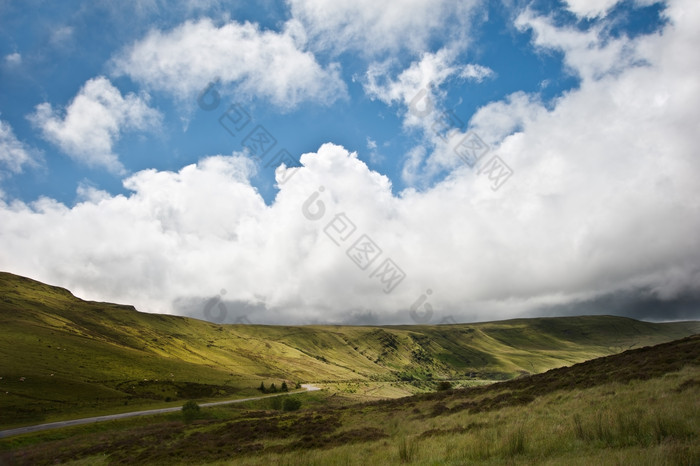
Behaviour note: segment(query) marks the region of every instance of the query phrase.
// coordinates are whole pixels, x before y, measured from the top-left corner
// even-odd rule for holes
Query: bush
[[[263,393],[266,393],[267,390],[263,382],[262,381],[258,389]]]
[[[284,411],[293,411],[298,410],[301,406],[301,400],[300,400],[296,398],[285,398],[282,406]]]
[[[275,383],[272,383],[269,388],[269,392],[274,393],[276,393],[278,391],[276,387]]]
[[[286,392],[288,391],[288,387],[286,383],[286,381],[283,381],[280,389],[282,392]]]
[[[189,400],[183,405],[182,410],[183,416],[186,421],[190,421],[196,418],[199,414],[201,409],[199,405],[193,400]]]
[[[441,381],[438,385],[438,390],[443,391],[448,390],[452,388],[452,386],[451,382],[447,381]]]

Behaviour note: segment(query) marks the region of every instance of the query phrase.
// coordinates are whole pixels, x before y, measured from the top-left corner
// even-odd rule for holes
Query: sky
[[[393,324],[466,322],[555,315],[614,314],[649,320],[700,319],[700,53],[700,3],[695,0],[506,0],[489,2],[478,0],[278,0],[255,2],[212,0],[160,0],[88,1],[0,0],[0,269],[66,288],[83,299],[131,304],[141,311],[193,316],[215,322],[279,324]]]

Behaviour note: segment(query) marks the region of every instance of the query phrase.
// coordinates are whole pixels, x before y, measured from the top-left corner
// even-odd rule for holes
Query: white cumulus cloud
[[[291,8],[292,16],[303,24],[316,47],[338,51],[353,50],[372,56],[384,52],[395,52],[402,49],[417,52],[426,50],[429,40],[436,37],[447,38],[464,46],[469,39],[468,30],[476,6],[481,5],[480,1],[420,0],[401,0],[382,2],[370,0],[286,0]]]
[[[460,78],[480,82],[495,74],[492,69],[476,64],[461,65],[457,63],[457,51],[450,48],[443,48],[434,53],[426,53],[403,70],[393,77],[390,62],[372,64],[366,73],[364,85],[364,90],[370,98],[379,100],[389,105],[397,105],[402,113],[404,127],[408,130],[421,130],[424,137],[422,143],[407,154],[402,173],[403,180],[410,185],[415,185],[430,179],[441,170],[454,168],[459,162],[448,139],[453,141],[454,134],[463,130],[464,122],[454,114],[445,110],[444,103],[446,93],[445,86],[451,79]],[[427,166],[425,158],[429,155]]]
[[[478,82],[481,82],[486,79],[494,76],[495,74],[493,70],[487,67],[481,65],[475,64],[467,64],[460,73],[460,77]]]
[[[591,19],[603,17],[618,4],[621,3],[621,0],[565,0],[565,3],[568,10],[580,17]],[[660,0],[634,0],[633,3],[637,6],[646,6],[663,2]]]
[[[539,47],[559,50],[565,53],[565,64],[574,72],[584,79],[599,79],[607,74],[619,72],[635,64],[641,64],[639,55],[635,52],[636,42],[624,36],[617,38],[608,37],[604,30],[603,23],[584,31],[579,30],[572,26],[568,27],[556,27],[550,18],[535,15],[528,10],[518,16],[515,22],[516,27],[522,30],[532,29],[534,36],[534,44]]]
[[[4,59],[6,64],[13,67],[21,65],[22,61],[22,57],[20,53],[16,52],[15,52],[5,56]]]
[[[56,145],[74,160],[89,166],[106,168],[118,174],[124,170],[118,159],[118,155],[113,152],[113,146],[125,131],[149,131],[154,129],[160,124],[161,116],[159,112],[149,106],[147,96],[140,96],[130,93],[125,96],[104,77],[100,76],[87,81],[64,111],[58,111],[48,102],[37,105],[34,113],[29,116],[32,123],[40,129],[43,137]]]
[[[224,85],[232,85],[237,93],[262,97],[283,108],[291,108],[305,101],[330,103],[346,95],[346,88],[336,64],[321,66],[312,53],[303,49],[303,31],[291,20],[283,32],[261,30],[257,24],[232,21],[218,26],[208,19],[189,21],[169,31],[152,30],[146,37],[124,51],[113,60],[115,73],[127,75],[152,89],[168,91],[181,99],[191,98],[206,87],[209,82],[219,79]]]
[[[365,93],[371,98],[379,100],[387,104],[397,104],[404,108],[412,109],[405,116],[404,124],[408,127],[420,126],[428,123],[424,117],[441,100],[444,93],[440,88],[443,83],[460,72],[460,68],[454,64],[455,58],[455,52],[447,47],[436,52],[423,54],[420,59],[415,61],[407,68],[403,70],[394,78],[390,66],[390,62],[372,64],[366,72],[365,81],[363,85]]]
[[[17,138],[10,124],[6,121],[0,120],[0,166],[13,173],[20,173],[24,166],[32,166],[37,164],[38,152],[34,149],[28,146]]]
[[[601,16],[603,15],[618,3],[621,0],[565,0],[568,9],[572,12],[579,16],[591,18]]]

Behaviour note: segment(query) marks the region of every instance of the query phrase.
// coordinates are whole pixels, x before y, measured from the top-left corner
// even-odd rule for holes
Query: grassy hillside
[[[282,412],[267,399],[241,406],[205,410],[198,420],[187,424],[179,413],[163,416],[31,434],[0,442],[0,459],[17,465],[41,465],[74,460],[73,465],[130,464],[362,465],[369,464],[392,464],[459,465],[463,464],[700,465],[700,334],[681,340],[626,352],[535,375],[484,386],[360,404],[335,406],[335,397],[318,392],[298,396],[304,405],[300,412]]]
[[[251,396],[261,381],[318,382],[337,391],[354,392],[356,396],[393,397],[434,389],[437,380],[449,379],[462,386],[538,372],[645,345],[673,340],[699,331],[698,323],[655,324],[608,316],[512,320],[500,322],[438,326],[397,326],[379,327],[218,325],[194,319],[137,312],[133,307],[79,300],[66,290],[7,273],[0,273],[0,422],[0,426],[28,424],[105,412],[131,411],[147,406],[160,406],[179,399]]]

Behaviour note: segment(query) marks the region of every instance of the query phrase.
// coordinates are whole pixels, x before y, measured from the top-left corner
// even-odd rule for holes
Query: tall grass
[[[596,442],[608,447],[649,446],[667,441],[684,441],[697,434],[688,423],[687,414],[674,410],[656,410],[645,412],[636,409],[631,411],[627,410],[606,409],[584,419],[580,413],[574,414],[572,421],[572,432],[576,438],[585,442]]]
[[[503,451],[506,457],[511,457],[520,455],[525,453],[526,445],[525,431],[522,425],[519,425],[515,430],[508,434],[508,435],[503,446]]]
[[[417,443],[413,440],[409,439],[406,437],[402,437],[399,441],[398,449],[400,461],[404,463],[409,463],[413,461],[415,457],[417,450]]]

